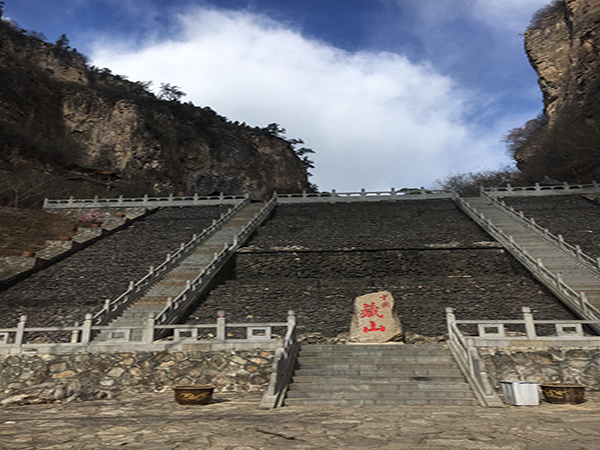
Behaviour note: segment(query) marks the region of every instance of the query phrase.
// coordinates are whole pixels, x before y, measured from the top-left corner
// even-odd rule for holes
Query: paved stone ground
[[[214,403],[203,406],[180,406],[174,402],[170,392],[138,395],[135,400],[109,400],[58,405],[43,405],[11,407],[0,410],[0,449],[20,450],[41,449],[101,449],[188,450],[196,449],[217,450],[341,449],[428,450],[468,449],[481,450],[600,450],[600,393],[587,393],[588,401],[579,405],[554,405],[543,403],[539,406],[492,409],[477,407],[365,407],[361,408],[339,407],[288,407],[267,411],[258,410],[256,399],[229,399],[217,396]]]

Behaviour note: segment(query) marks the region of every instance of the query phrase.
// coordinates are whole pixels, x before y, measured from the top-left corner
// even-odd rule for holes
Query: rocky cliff
[[[279,137],[267,128],[255,128],[230,122],[207,107],[202,108],[175,100],[163,100],[150,93],[144,83],[132,82],[105,69],[89,67],[84,56],[64,45],[51,44],[29,35],[9,22],[0,20],[0,153],[0,181],[9,179],[11,174],[37,172],[56,178],[70,178],[73,169],[81,175],[79,181],[70,183],[74,191],[96,170],[115,175],[111,183],[125,192],[154,192],[187,194],[236,193],[248,192],[257,197],[264,197],[274,190],[281,192],[299,192],[308,187],[306,166],[294,151],[293,143]]]
[[[519,129],[513,130],[509,136],[509,147],[513,152],[521,170],[530,178],[539,179],[546,175],[563,181],[585,182],[600,178],[600,0],[556,0],[535,14],[525,36],[525,49],[532,66],[538,74],[538,80],[544,101],[544,112],[538,117]]]

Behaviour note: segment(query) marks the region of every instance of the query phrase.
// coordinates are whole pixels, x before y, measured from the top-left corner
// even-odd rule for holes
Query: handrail
[[[575,291],[563,281],[560,275],[553,273],[543,266],[542,262],[531,257],[528,252],[519,246],[512,237],[507,236],[501,229],[497,227],[488,219],[471,206],[466,200],[458,196],[454,196],[454,200],[465,213],[481,226],[493,237],[498,241],[537,278],[568,305],[572,309],[584,317],[588,317],[593,320],[600,320],[600,311],[588,302],[585,293],[579,293]]]
[[[450,316],[447,309],[448,322],[458,330],[458,325],[462,324],[469,325],[477,325],[477,335],[468,337],[475,346],[486,346],[489,341],[499,340],[508,341],[517,341],[521,340],[536,341],[571,341],[575,340],[580,341],[588,341],[600,343],[600,336],[585,336],[583,325],[600,325],[600,320],[534,320],[530,307],[522,307],[523,319],[481,320],[456,320],[454,316]],[[554,325],[556,335],[538,335],[535,325]],[[513,333],[509,336],[505,335],[505,325],[522,325],[524,331],[519,336]],[[457,332],[462,336],[461,332]]]
[[[359,191],[347,192],[339,192],[333,189],[329,192],[318,192],[316,193],[304,191],[302,193],[284,194],[277,193],[280,204],[292,203],[333,202],[362,201],[395,200],[410,199],[437,198],[451,198],[453,193],[443,190],[427,190],[424,188],[404,188],[399,190],[392,188],[388,191],[368,191],[363,188]]]
[[[485,365],[479,356],[477,348],[472,345],[472,342],[464,337],[456,325],[452,308],[446,308],[448,331],[449,336],[448,345],[463,374],[474,392],[478,400],[482,406],[493,407],[501,407],[503,405],[494,390],[490,382],[485,369]]]
[[[517,212],[513,207],[509,206],[503,201],[501,201],[482,192],[482,196],[487,198],[503,211],[510,215],[522,224],[547,240],[555,246],[586,266],[597,273],[600,268],[600,258],[594,258],[584,253],[578,245],[574,246],[564,241],[562,234],[557,236],[551,233],[547,228],[543,228],[535,222],[535,219],[526,217],[522,212]]]
[[[187,309],[208,286],[214,275],[224,266],[231,256],[246,240],[274,209],[277,203],[277,195],[275,194],[271,199],[244,227],[233,239],[231,244],[225,243],[223,248],[220,252],[216,253],[213,259],[200,274],[193,279],[178,296],[170,300],[167,305],[156,317],[156,323],[163,324],[171,323],[175,320],[183,315]]]
[[[273,363],[273,369],[268,386],[263,396],[259,407],[263,409],[270,409],[283,406],[286,393],[292,377],[300,347],[300,345],[297,341],[297,337],[296,320],[294,311],[288,311],[288,327],[283,347],[277,349]]]
[[[217,196],[200,196],[196,193],[192,196],[173,196],[151,197],[146,194],[142,197],[126,198],[122,196],[104,199],[96,197],[89,199],[76,199],[72,197],[65,199],[45,199],[43,208],[48,209],[91,208],[122,207],[143,207],[211,205],[216,204],[235,204],[248,196],[236,195],[225,195],[221,193]],[[338,192],[334,189],[329,192],[308,192],[304,189],[301,193],[285,194],[278,194],[282,202],[291,201],[336,201],[383,198],[396,199],[417,197],[450,198],[451,192],[444,190],[427,189],[422,188],[406,188],[398,189],[392,188],[388,191],[368,191],[363,188],[359,191],[347,192]]]
[[[99,198],[96,196],[91,199],[76,199],[72,197],[65,199],[51,199],[45,198],[43,206],[44,209],[96,208],[119,207],[149,207],[172,206],[193,206],[223,204],[235,204],[245,199],[249,195],[226,195],[222,193],[216,196],[199,196],[197,193],[192,196],[175,196],[151,197],[147,195],[140,197],[126,198],[122,196],[115,198]]]
[[[490,196],[496,197],[509,196],[536,196],[545,195],[572,194],[574,190],[578,193],[590,193],[599,191],[600,187],[594,180],[591,184],[569,184],[565,182],[559,185],[541,185],[538,183],[532,186],[514,187],[509,183],[504,187],[480,187],[480,193],[486,193]]]
[[[288,339],[295,339],[295,319],[293,311],[288,312],[287,322],[243,323],[226,323],[224,311],[220,311],[216,323],[210,324],[157,324],[153,318],[149,318],[137,326],[98,326],[93,324],[92,314],[87,314],[82,324],[69,327],[65,326],[53,327],[27,327],[27,316],[21,316],[16,327],[0,329],[0,354],[5,350],[14,353],[27,352],[34,348],[48,348],[54,346],[61,346],[61,352],[80,351],[90,346],[102,347],[120,343],[127,345],[129,349],[151,344],[159,344],[164,343],[170,345],[179,341],[218,344],[248,342],[253,343],[278,342],[279,340],[271,337],[271,327],[287,327],[286,337],[284,341],[289,347]],[[27,334],[35,332],[51,333],[56,332],[64,333],[70,331],[70,342],[27,343]],[[264,335],[255,336],[248,330],[246,339],[229,339],[226,331],[227,327],[245,328],[249,330],[254,329],[265,332]],[[155,341],[154,336],[159,330],[170,330],[177,333],[175,339],[167,341]],[[94,342],[92,338],[93,333],[98,331],[120,334],[119,338],[112,337],[108,341]],[[197,331],[201,329],[216,329],[216,336],[211,339],[199,339]],[[135,330],[142,330],[142,341],[131,341],[131,332]],[[192,332],[190,337],[182,337],[181,332]],[[69,337],[63,334],[63,339]]]
[[[208,227],[199,234],[194,234],[190,241],[184,243],[173,253],[169,253],[161,264],[156,267],[150,267],[149,272],[136,282],[130,282],[129,286],[125,292],[113,300],[107,300],[103,308],[94,315],[94,324],[99,325],[107,323],[119,314],[133,302],[144,295],[154,284],[157,280],[161,278],[184,259],[192,253],[196,248],[216,231],[226,222],[250,202],[249,197],[246,197],[243,201],[224,213]]]

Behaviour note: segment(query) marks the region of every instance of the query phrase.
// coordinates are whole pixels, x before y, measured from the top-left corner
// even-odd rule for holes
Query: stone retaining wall
[[[267,386],[272,369],[274,350],[223,350],[215,351],[128,352],[120,353],[87,353],[52,355],[0,355],[0,396],[8,396],[27,388],[45,383],[61,383],[78,382],[88,391],[100,390],[109,391],[152,391],[176,385],[201,384],[213,384],[219,392],[262,392]]]
[[[600,390],[600,347],[594,348],[536,348],[526,348],[522,349],[506,348],[480,348],[479,353],[485,363],[491,383],[499,388],[500,381],[527,381],[577,383],[585,385],[591,390]]]

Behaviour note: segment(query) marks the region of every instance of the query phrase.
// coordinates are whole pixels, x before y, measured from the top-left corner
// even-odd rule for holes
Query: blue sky
[[[288,138],[301,138],[316,151],[313,181],[323,190],[352,191],[363,187],[372,190],[433,185],[434,181],[449,174],[498,168],[511,163],[501,140],[508,131],[534,117],[543,108],[535,76],[524,55],[522,37],[532,14],[549,0],[6,0],[5,14],[26,29],[43,33],[52,42],[65,32],[73,46],[89,57],[91,64],[106,67],[135,81],[170,82],[189,94],[183,99],[199,106],[208,106],[232,120],[260,126],[275,122],[287,129]]]

